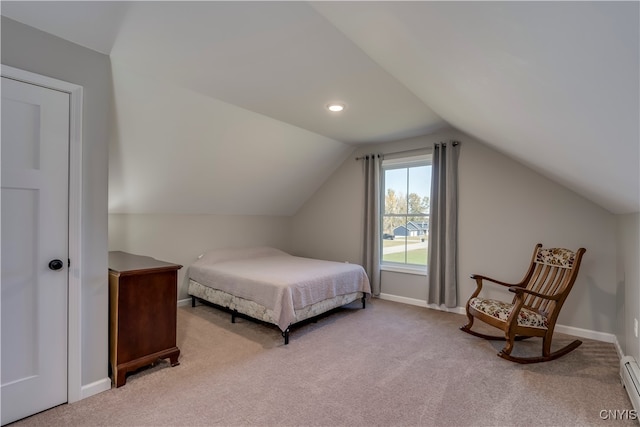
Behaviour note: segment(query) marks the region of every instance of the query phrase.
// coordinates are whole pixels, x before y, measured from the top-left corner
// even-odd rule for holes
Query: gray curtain
[[[380,178],[381,172],[382,156],[377,154],[370,154],[362,157],[365,181],[364,231],[363,252],[363,265],[369,277],[373,295],[379,295],[381,290],[380,285],[380,213],[381,209],[380,204]]]
[[[457,306],[457,205],[458,197],[457,193],[458,181],[457,167],[460,145],[457,141],[447,143],[439,143],[434,145],[432,170],[432,181],[430,205],[429,248],[428,292],[427,303],[431,304],[444,305],[451,308]]]

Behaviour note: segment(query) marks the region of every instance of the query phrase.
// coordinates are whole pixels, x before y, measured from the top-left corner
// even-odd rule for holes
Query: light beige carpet
[[[129,376],[125,386],[107,391],[73,404],[60,406],[18,422],[15,426],[317,426],[546,426],[635,425],[635,420],[602,420],[601,410],[628,410],[632,408],[618,375],[619,361],[613,344],[587,340],[574,352],[555,361],[532,365],[518,365],[495,356],[503,344],[484,340],[461,332],[457,328],[467,320],[464,316],[375,299],[363,310],[355,303],[313,323],[292,330],[290,345],[285,346],[278,329],[242,319],[233,325],[228,314],[207,306],[183,307],[178,310],[178,345],[181,349],[180,365],[172,368],[165,361]],[[540,340],[517,343],[519,352],[539,352]],[[554,348],[572,338],[557,335]]]

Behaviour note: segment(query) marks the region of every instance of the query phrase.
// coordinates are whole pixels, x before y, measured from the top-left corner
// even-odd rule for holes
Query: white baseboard
[[[614,334],[594,331],[575,327],[557,324],[555,327],[555,331],[566,334],[589,339],[610,343],[616,343],[617,340]]]
[[[458,307],[450,308],[443,305],[429,304],[428,305],[426,301],[417,299],[399,296],[389,294],[381,293],[378,298],[391,301],[412,305],[433,309],[460,314],[465,314],[465,307]]]
[[[179,307],[182,306],[186,306],[191,305],[191,298],[189,298],[187,299],[178,300],[177,302],[177,306]]]
[[[421,300],[388,294],[380,293],[377,297],[383,300],[387,300],[412,305],[423,307],[427,307],[426,301]]]
[[[619,358],[622,359],[625,355],[621,348],[620,344],[617,339],[617,336],[614,343],[614,344],[616,348]]]
[[[109,377],[102,379],[86,385],[81,386],[81,395],[80,399],[84,399],[90,397],[94,395],[110,389],[112,384],[111,380]]]
[[[574,327],[556,324],[555,331],[583,338],[591,339],[604,342],[617,344],[618,355],[622,354],[620,347],[614,334],[600,332]],[[464,307],[459,307],[449,308],[443,305],[427,304],[426,301],[417,299],[381,293],[378,297],[381,299],[412,305],[460,314],[465,315],[466,311]]]

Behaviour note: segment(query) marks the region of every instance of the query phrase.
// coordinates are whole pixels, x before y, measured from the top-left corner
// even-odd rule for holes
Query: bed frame
[[[253,301],[238,297],[220,290],[208,287],[190,279],[188,292],[192,300],[192,307],[195,307],[198,300],[205,304],[231,313],[231,322],[235,323],[236,317],[240,316],[250,320],[277,326],[273,311]],[[337,296],[333,298],[327,299],[295,311],[296,319],[281,333],[284,339],[284,344],[288,346],[291,327],[300,325],[306,321],[312,321],[329,312],[359,299],[362,303],[362,308],[366,309],[366,294],[362,292],[354,292],[349,294]]]

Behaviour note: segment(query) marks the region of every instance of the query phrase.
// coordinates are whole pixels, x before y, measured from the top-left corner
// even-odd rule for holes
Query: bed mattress
[[[241,312],[255,318],[275,324],[283,331],[292,324],[309,317],[322,313],[322,306],[328,310],[355,300],[360,295],[367,295],[371,292],[368,278],[363,268],[359,265],[292,256],[275,248],[246,248],[238,249],[217,250],[206,253],[189,267],[189,294],[226,307],[241,304],[252,313]],[[341,300],[345,303],[336,306]]]

